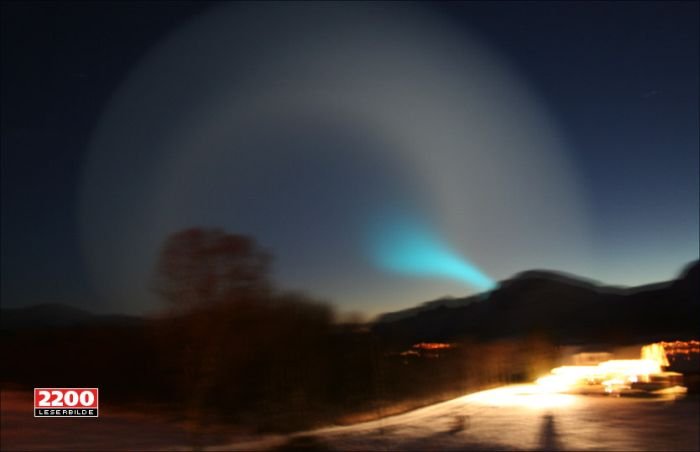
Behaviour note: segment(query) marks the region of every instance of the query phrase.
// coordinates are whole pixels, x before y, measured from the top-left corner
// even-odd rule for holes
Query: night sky
[[[156,306],[147,288],[154,256],[166,235],[187,226],[212,226],[252,235],[276,256],[274,279],[284,288],[303,290],[334,302],[341,309],[376,314],[446,295],[460,296],[489,288],[490,284],[531,268],[557,269],[611,284],[634,285],[670,279],[698,255],[699,202],[698,103],[698,2],[508,2],[314,7],[177,2],[59,3],[3,2],[2,7],[2,302],[4,308],[56,301],[103,312],[149,312]]]

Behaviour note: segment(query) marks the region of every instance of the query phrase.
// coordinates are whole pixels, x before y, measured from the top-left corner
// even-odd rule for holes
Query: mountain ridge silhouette
[[[674,339],[680,337],[698,337],[697,314],[700,310],[700,274],[698,261],[693,261],[684,268],[677,279],[627,288],[600,284],[595,281],[560,272],[547,270],[531,270],[519,273],[501,282],[497,288],[488,293],[449,300],[450,305],[439,300],[422,304],[417,307],[378,316],[371,329],[386,341],[404,345],[421,341],[448,341],[466,337],[478,339],[493,339],[505,337],[523,337],[534,334],[547,336],[561,343],[587,342],[593,340],[645,340]]]

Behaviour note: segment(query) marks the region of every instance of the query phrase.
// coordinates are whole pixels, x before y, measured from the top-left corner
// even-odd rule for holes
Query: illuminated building
[[[640,359],[610,359],[594,364],[594,359],[610,356],[602,353],[581,355],[575,361],[588,361],[588,365],[563,366],[552,369],[551,373],[538,379],[536,383],[544,389],[554,392],[603,393],[616,395],[663,395],[684,394],[687,390],[683,385],[683,374],[676,372],[671,372],[664,370],[670,365],[666,350],[673,350],[674,355],[688,353],[695,347],[700,348],[698,341],[683,342],[678,341],[670,343],[656,343],[642,346]]]

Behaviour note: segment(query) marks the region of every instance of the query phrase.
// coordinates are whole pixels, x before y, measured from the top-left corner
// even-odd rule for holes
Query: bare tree
[[[191,308],[224,302],[241,295],[248,295],[254,292],[267,290],[270,286],[267,279],[270,260],[270,256],[259,248],[253,239],[245,236],[229,234],[219,229],[211,229],[191,228],[174,234],[167,239],[162,249],[156,272],[156,291],[175,308]]]
[[[165,241],[156,267],[155,289],[174,311],[175,315],[166,322],[162,356],[171,358],[175,368],[176,387],[180,388],[186,416],[192,422],[194,447],[199,447],[202,432],[207,424],[207,415],[212,411],[207,401],[221,379],[228,378],[233,382],[238,374],[234,366],[240,358],[227,353],[241,336],[240,317],[245,317],[246,306],[253,301],[258,303],[266,298],[271,289],[267,277],[271,257],[259,248],[252,238],[227,233],[219,229],[192,228],[174,234]]]
[[[268,270],[271,257],[259,248],[253,239],[216,230],[190,229],[172,235],[165,241],[156,269],[156,290],[173,309],[163,318],[160,355],[168,367],[185,414],[192,428],[194,447],[199,447],[202,436],[211,423],[212,415],[226,418],[227,423],[295,428],[316,417],[323,404],[328,373],[326,363],[331,353],[328,341],[334,316],[332,308],[305,295],[277,292],[268,280]]]

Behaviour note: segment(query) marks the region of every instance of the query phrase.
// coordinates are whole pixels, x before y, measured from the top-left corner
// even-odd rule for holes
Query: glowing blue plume
[[[399,221],[385,221],[377,225],[372,229],[371,252],[375,263],[382,269],[401,274],[424,277],[441,277],[459,280],[479,290],[492,290],[495,286],[494,281],[482,272],[474,265],[454,252],[427,227],[419,222],[403,218]]]

